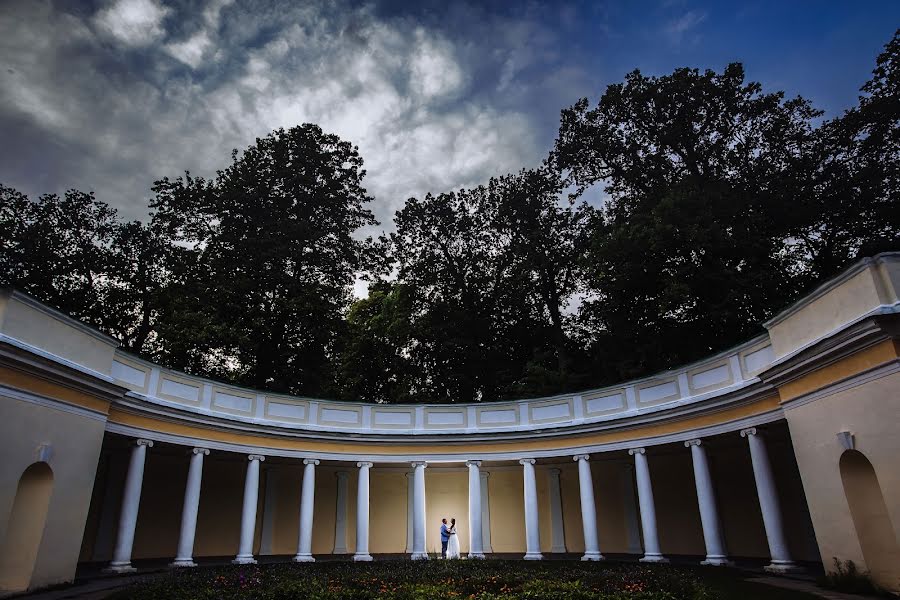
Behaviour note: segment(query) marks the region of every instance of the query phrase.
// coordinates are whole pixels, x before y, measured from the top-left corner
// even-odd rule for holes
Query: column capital
[[[264,462],[265,460],[265,456],[261,455],[251,454],[252,455],[248,455],[248,460],[251,461],[255,461]]]
[[[528,465],[533,465],[537,462],[536,461],[535,459],[521,459],[517,462],[523,466]]]
[[[480,467],[483,461],[479,460],[468,460],[464,463],[468,466]]]
[[[360,468],[370,468],[374,465],[372,464],[374,463],[366,461],[356,462],[356,466]]]
[[[741,437],[745,437],[745,438],[751,435],[758,435],[759,433],[756,427],[749,427],[751,428],[746,428],[740,431],[740,433]]]
[[[196,455],[201,454],[205,455],[209,455],[210,451],[211,450],[204,448],[196,447],[192,449],[192,454]]]
[[[487,471],[480,471],[479,473],[481,478],[484,479],[488,479],[491,473]]]
[[[693,439],[685,441],[684,444],[685,447],[697,446],[701,446],[702,444],[702,440],[698,438],[697,439]]]
[[[153,447],[154,443],[152,440],[140,438],[135,440],[135,445],[140,446]]]
[[[553,467],[555,468],[551,468],[547,469],[547,471],[550,475],[558,477],[561,473],[561,469],[557,468]]]
[[[410,463],[413,468],[419,468],[417,467],[426,468],[427,466],[427,462],[425,461],[413,461]]]
[[[589,454],[579,454],[572,457],[575,462],[581,461],[579,460],[588,461],[590,457],[590,455]]]
[[[344,480],[348,479],[349,475],[349,473],[345,471],[339,471],[335,473],[336,478],[340,480],[340,479],[344,479]]]
[[[315,459],[308,458],[303,460],[303,464],[305,465],[309,465],[311,464],[315,466],[319,465],[320,461],[317,459]]]
[[[639,448],[635,448],[629,449],[628,454],[634,456],[632,455],[640,454],[642,455],[646,453],[646,452],[645,448],[641,447]]]

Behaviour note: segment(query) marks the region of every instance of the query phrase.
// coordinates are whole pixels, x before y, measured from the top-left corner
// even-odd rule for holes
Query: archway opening
[[[21,591],[29,588],[41,540],[43,535],[53,483],[53,472],[45,461],[31,464],[21,475],[7,525],[5,537],[0,552],[0,589],[7,591]]]
[[[872,577],[876,582],[890,589],[896,588],[900,572],[900,548],[875,471],[869,460],[860,451],[849,450],[844,452],[840,459],[840,471],[844,490],[865,562]]]

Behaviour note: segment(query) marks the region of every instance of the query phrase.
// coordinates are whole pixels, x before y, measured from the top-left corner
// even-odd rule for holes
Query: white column
[[[519,462],[523,467],[525,525],[526,535],[526,549],[525,560],[539,560],[543,559],[540,549],[540,542],[536,482],[534,465],[536,461],[532,459],[523,459]]]
[[[373,561],[372,557],[369,552],[369,471],[373,464],[369,462],[358,462],[359,471],[357,493],[357,519],[356,552],[353,557],[353,561]]]
[[[342,471],[336,473],[337,482],[336,505],[335,536],[333,554],[338,555],[348,553],[346,542],[346,538],[348,495],[348,485],[349,473]]]
[[[315,562],[311,552],[314,506],[315,478],[315,467],[320,462],[315,459],[303,459],[304,469],[302,483],[298,545],[298,552],[292,561],[297,562]]]
[[[762,516],[771,556],[771,563],[764,569],[770,572],[777,573],[795,572],[801,570],[794,562],[790,555],[784,534],[782,518],[778,497],[764,439],[754,427],[740,431],[741,436],[747,438],[749,444],[753,469]]]
[[[730,564],[727,558],[721,531],[721,526],[717,508],[714,490],[705,449],[700,439],[685,441],[685,446],[689,447],[691,451],[696,490],[706,551],[706,559],[700,563],[704,565],[722,566]]]
[[[426,462],[413,462],[414,473],[413,477],[414,489],[413,541],[413,552],[411,556],[411,560],[427,560],[426,543],[425,502],[425,474]]]
[[[258,495],[260,462],[264,461],[266,457],[259,455],[249,455],[245,479],[239,547],[238,553],[232,563],[237,564],[255,564],[256,561],[253,556],[253,542],[257,512]]]
[[[195,567],[196,563],[192,559],[201,489],[202,473],[204,456],[209,454],[209,450],[204,448],[194,448],[191,456],[185,492],[179,540],[176,557],[171,566],[176,567]]]
[[[647,459],[644,448],[629,449],[629,454],[634,455],[638,492],[638,497],[644,541],[644,556],[639,560],[643,562],[669,562],[661,554],[659,545],[656,518],[651,479]]]
[[[561,470],[557,468],[551,468],[547,470],[551,516],[551,534],[552,538],[551,553],[566,553],[564,523],[562,509],[561,489],[560,478]]]
[[[490,520],[489,486],[488,481],[490,473],[486,472],[480,472],[481,487],[482,521],[482,532],[483,552],[488,553],[492,553],[491,539]]]
[[[595,561],[605,559],[600,553],[596,517],[596,508],[591,469],[588,460],[590,455],[575,455],[574,459],[578,466],[581,511],[585,545],[585,553],[580,560],[587,561]]]
[[[414,484],[413,480],[414,476],[414,471],[406,472],[405,476],[407,487],[407,537],[405,553],[411,554],[413,551],[414,507]]]
[[[481,461],[471,460],[466,462],[468,469],[468,492],[469,514],[470,542],[470,550],[468,554],[468,558],[473,559],[481,559],[485,558],[482,546],[482,532],[481,517],[482,513],[481,502],[481,486],[480,469]]]
[[[132,449],[125,485],[113,558],[106,570],[108,572],[122,573],[136,571],[131,565],[131,556],[140,500],[144,468],[147,448],[153,446],[153,442],[145,439],[137,439]]]

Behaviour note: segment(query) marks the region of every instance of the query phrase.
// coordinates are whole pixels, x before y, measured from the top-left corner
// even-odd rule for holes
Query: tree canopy
[[[122,222],[103,201],[78,190],[32,198],[0,185],[0,284],[14,286],[117,337],[128,350],[176,369],[272,391],[374,402],[471,402],[553,394],[606,384],[681,364],[733,345],[761,331],[760,323],[860,256],[900,247],[900,30],[881,54],[856,106],[829,120],[809,102],[747,81],[741,64],[730,64],[721,72],[683,68],[659,77],[633,71],[593,103],[584,98],[562,111],[558,138],[543,165],[492,178],[482,185],[408,199],[396,215],[390,232],[373,241],[361,233],[377,223],[369,210],[362,156],[352,144],[311,124],[276,130],[240,152],[213,179],[184,175],[157,180],[147,222]],[[369,281],[368,297],[354,299],[353,284],[361,276]]]

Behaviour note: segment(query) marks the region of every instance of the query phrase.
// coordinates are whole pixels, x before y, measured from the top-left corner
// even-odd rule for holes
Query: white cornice
[[[438,463],[463,463],[474,458],[486,461],[502,461],[570,457],[581,454],[595,454],[675,443],[682,443],[689,440],[728,433],[738,434],[741,430],[784,419],[784,412],[779,408],[768,412],[713,426],[682,431],[677,433],[596,445],[563,447],[538,451],[512,452],[469,452],[462,448],[457,451],[394,455],[388,455],[372,452],[363,456],[333,452],[321,452],[299,451],[244,445],[169,434],[122,424],[108,422],[106,430],[112,433],[132,437],[137,437],[191,447],[200,446],[216,451],[299,459],[314,459],[354,463],[362,459],[377,463],[410,463],[415,462]]]
[[[114,383],[115,381],[111,376],[89,368],[80,364],[44,350],[23,342],[15,338],[0,333],[0,343],[4,343],[50,361],[108,383]]]
[[[101,422],[107,422],[107,414],[87,408],[74,405],[50,398],[8,386],[0,384],[0,397],[28,403]]]
[[[345,431],[294,425],[286,426],[230,416],[199,414],[172,403],[163,406],[158,403],[140,402],[128,397],[116,401],[115,405],[126,412],[159,419],[174,423],[188,424],[218,432],[258,435],[279,438],[337,441],[349,439],[361,442],[441,443],[451,445],[463,445],[480,442],[557,438],[581,434],[626,431],[654,424],[675,422],[701,414],[713,414],[752,402],[775,393],[773,388],[754,379],[754,385],[741,387],[721,396],[712,395],[699,401],[687,402],[676,402],[646,410],[623,413],[610,418],[575,424],[563,424],[550,427],[519,427],[502,430],[428,430],[411,433],[397,430],[387,432],[371,431]]]

